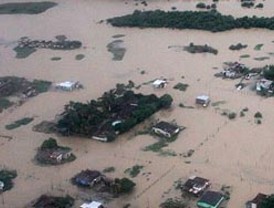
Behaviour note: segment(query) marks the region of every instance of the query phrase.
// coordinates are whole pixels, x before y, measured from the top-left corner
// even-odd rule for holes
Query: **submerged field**
[[[180,195],[180,191],[174,189],[174,182],[180,179],[185,181],[191,174],[211,179],[213,190],[218,190],[224,185],[231,187],[231,197],[227,204],[228,208],[243,207],[246,201],[251,199],[259,192],[272,194],[274,181],[273,175],[274,165],[270,162],[274,155],[273,147],[274,141],[271,129],[274,119],[272,112],[274,101],[272,97],[268,98],[258,96],[250,86],[238,91],[235,86],[240,80],[222,80],[213,76],[222,69],[223,62],[238,61],[250,67],[258,67],[273,64],[274,40],[273,31],[261,29],[236,29],[232,31],[214,33],[198,30],[141,29],[135,28],[116,28],[102,20],[133,13],[135,9],[148,11],[158,9],[169,11],[175,6],[177,11],[196,10],[197,1],[160,0],[147,2],[147,6],[137,1],[109,0],[104,1],[94,0],[88,1],[56,0],[57,6],[42,13],[34,15],[0,15],[0,25],[2,32],[0,38],[0,53],[1,57],[0,70],[1,76],[13,76],[24,77],[29,80],[47,80],[53,83],[67,81],[78,81],[85,86],[83,90],[68,92],[49,91],[32,98],[19,107],[5,110],[0,115],[0,166],[17,171],[13,189],[3,194],[5,207],[21,208],[42,194],[50,193],[63,196],[69,194],[76,198],[75,208],[91,196],[88,193],[70,184],[69,180],[77,173],[88,168],[101,171],[112,167],[108,175],[112,177],[130,177],[127,170],[133,167],[143,167],[138,169],[139,173],[132,180],[137,184],[133,193],[106,202],[108,207],[123,207],[130,202],[132,208],[156,207],[168,198]],[[135,83],[137,93],[163,95],[167,93],[174,98],[172,109],[157,112],[143,125],[139,125],[130,132],[120,135],[118,139],[111,143],[104,143],[78,137],[64,137],[35,132],[31,128],[45,120],[50,121],[55,119],[57,115],[63,112],[64,106],[71,101],[85,102],[99,97],[118,83],[128,83],[129,79]],[[17,59],[14,48],[21,37],[28,37],[33,40],[52,40],[54,36],[63,34],[70,40],[79,40],[82,44],[81,48],[69,51],[40,49],[25,59]],[[61,166],[43,167],[35,165],[33,159],[41,143],[52,135],[61,146],[71,147],[77,159],[72,162]],[[158,142],[157,138],[143,132],[150,123],[157,120],[174,121],[179,125],[187,128],[178,135],[176,140],[166,146],[153,146],[168,154],[151,151],[144,151],[148,146]],[[273,13],[274,1],[263,1],[264,9],[243,9],[238,1],[219,1],[216,9],[223,14],[238,17],[253,15],[271,17]],[[217,50],[218,54],[202,53],[188,53],[182,49],[191,43],[210,46]],[[195,96],[208,93],[213,103],[207,108],[200,108],[195,105]],[[9,130],[4,127],[23,118],[34,118],[31,123]],[[167,88],[155,89],[151,86],[151,81],[162,77],[168,80]],[[228,48],[239,43],[248,46],[242,49],[233,51]],[[262,115],[261,124],[257,123],[255,115],[259,111]],[[179,83],[184,86],[183,90],[173,89]],[[228,118],[229,113],[237,113],[233,120]],[[58,57],[58,61],[53,61],[53,57]]]

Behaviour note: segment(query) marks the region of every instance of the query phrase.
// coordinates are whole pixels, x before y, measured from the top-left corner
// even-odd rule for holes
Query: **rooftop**
[[[207,191],[206,193],[202,195],[201,199],[197,202],[198,207],[208,207],[208,205],[212,206],[213,207],[218,207],[223,200],[224,200],[224,195],[223,197],[222,193],[214,191]]]

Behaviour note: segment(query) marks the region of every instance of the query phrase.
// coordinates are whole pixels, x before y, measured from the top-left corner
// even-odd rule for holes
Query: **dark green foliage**
[[[37,199],[37,202],[31,207],[38,208],[44,207],[59,208],[71,208],[74,204],[75,199],[68,195],[67,195],[64,197],[59,197],[43,195]]]
[[[21,59],[26,58],[32,54],[33,53],[37,51],[35,48],[24,47],[20,47],[18,46],[13,49],[16,53],[16,58]]]
[[[10,190],[13,186],[13,184],[12,179],[13,179],[17,177],[17,172],[14,170],[8,170],[4,169],[0,171],[0,182],[1,180],[4,184],[3,192],[4,191]]]
[[[77,54],[75,57],[76,60],[81,60],[85,58],[85,55],[83,54]]]
[[[5,98],[0,98],[0,113],[1,111],[1,110],[9,108],[11,105],[12,107],[13,102],[12,102]]]
[[[181,91],[186,91],[186,90],[189,85],[188,84],[184,84],[179,82],[180,83],[178,83],[172,88],[177,89]]]
[[[250,1],[251,2],[247,1],[245,1],[241,3],[242,8],[243,7],[250,8],[254,6],[254,3]]]
[[[160,97],[160,103],[161,107],[165,108],[169,108],[171,105],[173,101],[173,98],[168,94],[164,94],[164,95]]]
[[[115,167],[108,167],[106,168],[101,172],[106,173],[114,172],[115,171]]]
[[[266,79],[274,81],[274,65],[270,65],[268,68],[263,71],[263,77]]]
[[[262,114],[260,112],[256,112],[254,115],[255,118],[262,118]]]
[[[217,53],[218,55],[218,50],[214,48],[207,45],[208,44],[202,45],[196,45],[192,43],[191,42],[188,46],[184,47],[184,50],[190,53],[211,53],[216,55]]]
[[[120,134],[127,131],[153,114],[162,108],[166,108],[170,106],[173,100],[170,95],[166,94],[159,98],[153,94],[149,95],[137,94],[127,89],[134,87],[134,83],[130,80],[128,85],[117,84],[116,89],[114,89],[104,93],[97,101],[93,100],[87,103],[71,102],[65,106],[65,110],[62,118],[58,121],[57,126],[58,130],[65,135],[71,135],[76,134],[89,137],[94,135],[98,132],[107,135],[108,141],[114,140],[116,136],[116,131]],[[116,120],[121,121],[116,124],[112,125]]]
[[[235,112],[231,112],[228,114],[228,118],[231,120],[236,118],[237,114]]]
[[[248,45],[246,45],[239,43],[235,45],[232,45],[228,48],[231,50],[240,50],[248,47],[246,46]]]
[[[139,165],[134,165],[134,166],[125,170],[124,172],[129,174],[132,178],[135,177],[140,173],[141,169],[143,169],[143,166]]]
[[[202,2],[198,2],[200,3],[197,3],[196,8],[205,9],[206,8],[206,4]]]
[[[11,130],[19,127],[23,125],[26,125],[33,121],[34,118],[25,117],[25,118],[18,120],[11,124],[6,125],[5,128],[9,130]]]
[[[234,18],[233,16],[229,15],[222,15],[221,13],[214,11],[169,11],[167,12],[159,10],[154,11],[136,11],[132,14],[113,18],[106,21],[114,26],[121,27],[132,27],[149,28],[147,27],[156,28],[167,28],[188,29],[192,29],[205,30],[213,32],[218,32],[230,30],[240,28],[248,29],[249,28],[264,28],[274,30],[274,17],[255,17],[257,16],[250,17],[246,16],[238,18]]]
[[[127,178],[124,178],[120,179],[115,179],[115,184],[119,185],[119,189],[118,193],[121,194],[126,193],[130,193],[136,185],[134,182]]]
[[[41,149],[53,149],[58,148],[57,141],[53,138],[49,138],[49,139],[44,141],[41,146]]]
[[[263,8],[264,7],[263,3],[259,3],[254,7],[257,8]]]
[[[32,84],[33,88],[37,91],[35,92],[42,93],[47,92],[49,89],[52,83],[52,82],[41,80],[33,80]]]
[[[1,4],[0,7],[0,14],[38,14],[43,12],[50,8],[51,8],[57,5],[57,3],[44,1],[45,2],[34,2],[16,3],[11,3]]]
[[[180,200],[176,199],[168,198],[165,202],[161,203],[160,206],[162,208],[185,208],[187,207],[186,203]]]
[[[273,194],[269,196],[264,200],[263,200],[260,207],[263,208],[273,208],[274,206],[274,194]]]

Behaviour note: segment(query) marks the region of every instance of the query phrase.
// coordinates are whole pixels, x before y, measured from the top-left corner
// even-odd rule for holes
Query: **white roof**
[[[196,97],[197,99],[204,100],[208,100],[209,98],[209,96],[205,95],[200,95]]]
[[[163,83],[167,83],[167,81],[166,80],[158,79],[154,81],[153,84],[154,85],[159,85]]]
[[[57,85],[56,86],[68,88],[73,87],[71,86],[75,85],[75,82],[67,81],[64,82],[55,84]]]
[[[80,208],[97,208],[101,206],[102,204],[102,203],[94,201],[90,203],[85,203],[80,206]]]

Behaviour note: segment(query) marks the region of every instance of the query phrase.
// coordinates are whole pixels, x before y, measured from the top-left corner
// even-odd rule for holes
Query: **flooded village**
[[[207,208],[274,208],[274,166],[271,162],[274,157],[272,125],[274,121],[273,107],[274,101],[274,2],[267,0],[222,1],[214,0],[148,0],[144,1],[136,0],[54,0],[50,1],[0,0],[0,24],[1,28],[0,47],[0,208]]]

